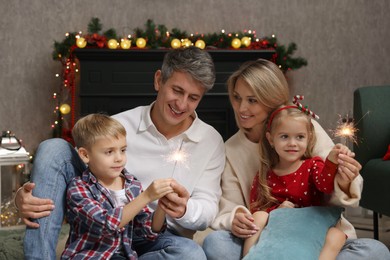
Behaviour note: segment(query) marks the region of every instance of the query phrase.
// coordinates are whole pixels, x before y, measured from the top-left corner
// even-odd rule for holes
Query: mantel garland
[[[273,55],[273,60],[281,69],[284,72],[295,70],[307,65],[307,61],[303,58],[299,57],[292,57],[297,48],[295,43],[289,43],[287,47],[280,44],[274,34],[270,37],[257,38],[255,31],[247,30],[237,32],[227,33],[223,30],[219,33],[209,33],[205,34],[201,33],[190,34],[175,27],[170,32],[165,25],[159,24],[157,25],[149,18],[145,24],[145,29],[139,28],[134,28],[134,34],[118,37],[116,30],[111,28],[102,33],[103,26],[98,17],[93,17],[88,25],[88,32],[85,36],[82,32],[76,32],[66,33],[62,42],[55,41],[52,56],[54,60],[59,60],[62,64],[62,73],[55,76],[61,79],[61,85],[58,93],[52,94],[55,101],[55,119],[51,126],[53,130],[53,137],[60,137],[72,142],[71,134],[71,130],[75,122],[75,78],[78,71],[77,63],[73,54],[73,50],[77,48],[93,48],[128,49],[167,49],[193,45],[203,49],[214,49],[251,50],[268,49],[275,50],[275,55]],[[65,119],[70,112],[70,123]],[[71,105],[66,104],[71,100]]]

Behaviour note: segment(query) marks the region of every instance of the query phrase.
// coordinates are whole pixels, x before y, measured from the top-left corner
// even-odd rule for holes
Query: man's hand
[[[180,218],[186,213],[186,209],[187,203],[190,197],[190,196],[189,192],[185,189],[185,187],[181,185],[174,180],[171,182],[171,186],[175,192],[171,193],[170,193],[163,197],[159,200],[159,205],[166,213],[167,214],[173,218]]]
[[[54,208],[54,204],[52,200],[48,199],[41,199],[33,196],[32,191],[36,185],[33,183],[25,183],[21,189],[16,193],[15,199],[15,203],[18,208],[20,216],[21,216],[24,223],[29,227],[34,228],[38,228],[39,224],[31,221],[30,218],[39,218],[48,216]]]

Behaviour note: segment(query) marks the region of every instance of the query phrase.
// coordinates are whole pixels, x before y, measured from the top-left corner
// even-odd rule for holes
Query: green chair
[[[385,161],[382,159],[385,154],[390,143],[390,86],[370,86],[358,88],[354,93],[354,100],[353,113],[356,124],[357,132],[357,143],[354,144],[354,151],[356,155],[356,159],[361,163],[362,167],[361,174],[364,180],[362,195],[360,202],[360,206],[373,211],[374,235],[375,240],[379,238],[378,225],[378,214],[390,216],[390,160]]]

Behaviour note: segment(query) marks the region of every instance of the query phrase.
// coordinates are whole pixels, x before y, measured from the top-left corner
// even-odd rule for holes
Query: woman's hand
[[[185,189],[185,187],[181,185],[174,180],[172,180],[171,185],[172,188],[174,192],[168,194],[161,198],[160,199],[158,204],[166,213],[167,214],[173,218],[179,218],[183,217],[186,212],[186,208],[188,200],[189,200],[190,196],[189,192]]]
[[[16,193],[15,199],[15,203],[18,208],[20,216],[25,224],[29,227],[34,228],[38,228],[39,224],[31,221],[30,218],[34,218],[35,219],[45,217],[51,214],[51,212],[54,208],[54,204],[52,200],[48,199],[43,199],[32,196],[32,191],[36,185],[33,183],[25,183],[21,189]]]
[[[246,238],[250,237],[255,234],[258,230],[258,227],[253,223],[254,219],[250,213],[244,212],[237,210],[237,211],[232,222],[232,228],[231,232],[236,236],[242,238]]]
[[[336,176],[336,180],[340,188],[347,194],[349,194],[349,189],[351,182],[361,173],[359,173],[362,167],[358,161],[357,161],[353,158],[354,154],[355,153],[347,154],[342,154],[340,153],[338,157],[338,173]]]

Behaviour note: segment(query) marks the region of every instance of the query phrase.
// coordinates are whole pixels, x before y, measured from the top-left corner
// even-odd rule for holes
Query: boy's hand
[[[174,191],[171,185],[171,182],[174,180],[169,178],[167,179],[162,179],[154,180],[148,187],[145,191],[144,191],[150,200],[151,201],[153,201],[159,199],[164,196]]]

